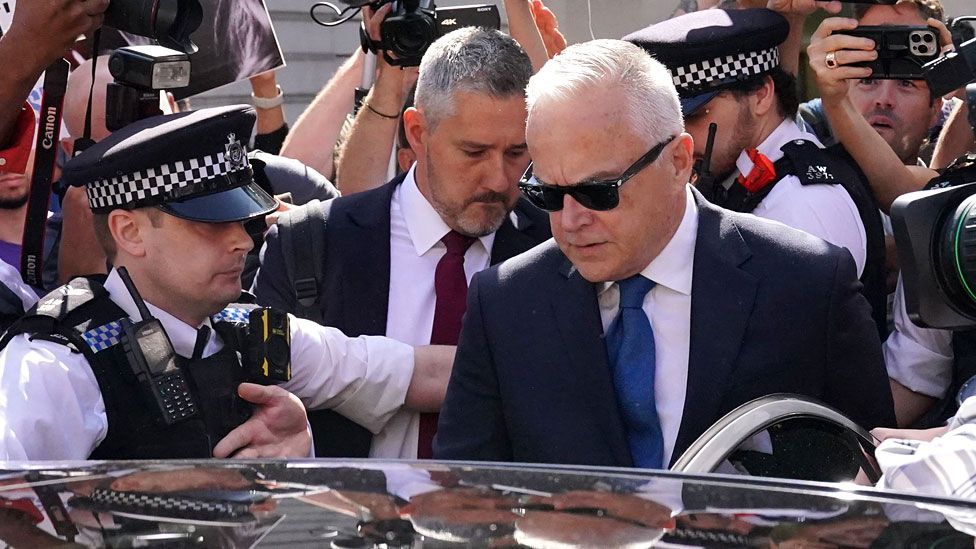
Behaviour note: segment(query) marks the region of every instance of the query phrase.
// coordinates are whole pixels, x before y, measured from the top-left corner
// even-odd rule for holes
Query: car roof
[[[741,546],[793,539],[818,539],[841,546],[866,542],[899,545],[908,535],[973,545],[959,518],[975,514],[976,502],[892,492],[866,487],[709,474],[698,475],[591,467],[476,463],[355,460],[230,461],[188,461],[4,464],[0,484],[0,500],[7,514],[19,512],[41,533],[85,545],[136,545],[164,539],[202,546],[283,547],[330,543],[334,546],[409,545],[415,541],[526,546]]]

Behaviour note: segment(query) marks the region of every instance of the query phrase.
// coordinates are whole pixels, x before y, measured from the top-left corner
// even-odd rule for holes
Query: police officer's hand
[[[312,446],[312,439],[309,431],[305,409],[300,400],[289,392],[277,386],[265,386],[243,382],[238,389],[238,394],[245,400],[254,404],[254,411],[250,419],[232,431],[217,444],[213,452],[215,458],[264,458],[309,457]]]
[[[64,55],[65,51],[72,46],[79,36],[91,32],[101,26],[104,18],[104,13],[109,4],[109,0],[24,0],[17,3],[10,28],[5,39],[12,36],[16,40],[22,39],[31,45],[25,52],[25,62],[41,67],[46,67]]]
[[[811,37],[810,45],[807,49],[810,67],[814,71],[821,96],[825,104],[837,103],[846,97],[849,89],[848,80],[871,77],[872,69],[865,67],[849,66],[853,63],[871,61],[877,58],[874,41],[868,38],[847,35],[842,32],[858,27],[858,23],[855,19],[841,18],[827,18],[820,25]]]

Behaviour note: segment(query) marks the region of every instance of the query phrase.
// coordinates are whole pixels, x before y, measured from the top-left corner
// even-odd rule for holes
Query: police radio
[[[142,320],[136,324],[126,317],[121,320],[122,328],[121,342],[128,363],[139,382],[147,398],[156,405],[160,424],[168,426],[196,416],[198,409],[183,372],[177,365],[175,351],[160,321],[152,316],[130,277],[125,267],[118,267],[117,271],[139,311]]]
[[[693,170],[693,178],[692,182],[696,189],[702,194],[705,199],[714,204],[723,204],[727,198],[727,190],[721,187],[720,183],[712,172],[710,165],[717,128],[716,123],[712,122],[709,126],[707,139],[703,156],[696,161]]]

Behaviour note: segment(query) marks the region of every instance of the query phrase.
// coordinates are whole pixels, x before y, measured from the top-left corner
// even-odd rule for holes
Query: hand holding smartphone
[[[875,60],[850,64],[853,66],[872,68],[872,79],[924,79],[922,67],[939,56],[941,49],[938,29],[926,26],[860,26],[837,34],[873,39],[878,56]]]

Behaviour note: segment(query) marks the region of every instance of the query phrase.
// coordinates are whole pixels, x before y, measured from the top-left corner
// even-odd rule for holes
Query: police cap
[[[717,93],[738,83],[767,73],[779,65],[778,47],[789,35],[789,23],[782,15],[764,8],[735,10],[709,9],[690,13],[667,20],[627,35],[624,39],[644,49],[670,70],[681,100],[683,113],[689,115],[712,99]]]
[[[149,118],[126,126],[88,149],[65,166],[62,178],[66,184],[86,187],[89,203],[94,213],[107,213],[116,208],[130,209],[156,206],[167,213],[189,220],[218,223],[244,220],[269,213],[275,209],[277,201],[255,183],[244,145],[250,138],[256,119],[252,106],[238,105]]]

